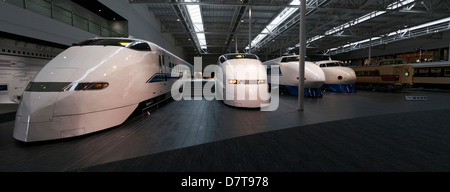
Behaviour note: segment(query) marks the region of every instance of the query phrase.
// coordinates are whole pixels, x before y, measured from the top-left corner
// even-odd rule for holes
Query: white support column
[[[369,50],[368,61],[368,65],[370,65],[371,61],[371,53],[372,41],[372,37],[370,37],[369,44]]]
[[[251,25],[252,9],[250,5],[249,7],[249,37],[248,35],[249,43],[249,54],[251,51],[252,47],[251,43],[252,41],[251,37],[252,31]]]
[[[304,81],[305,65],[306,45],[306,0],[301,0],[300,3],[300,23],[299,44],[299,58],[300,56],[299,63],[299,78],[298,97],[298,110],[303,112],[304,108]]]

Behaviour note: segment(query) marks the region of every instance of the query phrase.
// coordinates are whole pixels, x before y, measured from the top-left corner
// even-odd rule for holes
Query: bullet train
[[[16,116],[13,137],[18,140],[28,142],[57,139],[81,135],[109,128],[123,123],[133,112],[158,100],[166,98],[171,91],[172,84],[178,79],[187,77],[193,67],[188,63],[157,45],[144,40],[129,38],[94,38],[70,47],[58,55],[40,70],[27,86],[23,94]],[[170,71],[180,65],[190,66],[188,70],[180,69],[175,77]]]
[[[327,90],[330,90],[334,92],[347,92],[351,93],[356,92],[355,83],[356,79],[356,75],[353,69],[346,67],[342,66],[343,62],[334,60],[326,60],[322,61],[318,61],[314,63],[323,69],[325,76],[325,81],[323,86],[321,86]]]
[[[293,95],[298,95],[299,77],[299,55],[292,55],[290,56],[284,56],[271,60],[262,63],[267,66],[268,69],[272,66],[276,67],[279,66],[279,74],[267,74],[270,75],[279,75],[279,79],[280,89],[283,89],[289,93]],[[305,61],[304,92],[306,97],[322,97],[323,95],[320,87],[324,84],[325,80],[325,75],[323,71],[320,67],[309,61]],[[270,70],[266,70],[270,73]]]
[[[221,55],[218,59],[218,66],[220,66],[223,72],[223,75],[217,75],[217,80],[216,84],[219,90],[222,89],[223,98],[223,102],[228,105],[238,107],[253,108],[257,108],[265,106],[269,104],[269,96],[266,70],[257,56],[253,54],[234,53],[232,54],[227,54]]]

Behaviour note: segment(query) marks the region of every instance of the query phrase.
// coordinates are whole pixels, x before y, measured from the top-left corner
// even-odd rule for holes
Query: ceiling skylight
[[[297,8],[291,7],[287,7],[270,23],[266,26],[264,30],[254,39],[252,40],[251,45],[253,47],[257,44],[282,23],[299,9]],[[300,5],[300,1],[298,0],[294,0],[288,5]],[[248,46],[244,49],[249,49],[249,46]]]
[[[198,42],[196,42],[200,45],[201,49],[207,49],[207,45],[204,31],[203,22],[200,7],[199,5],[186,5],[186,7],[194,28]],[[184,2],[197,2],[197,0],[184,0]]]
[[[328,51],[326,52],[333,51],[337,51],[335,50],[346,48],[350,46],[354,46],[354,47],[360,44],[366,43],[370,41],[379,40],[383,38],[388,38],[395,35],[402,35],[402,36],[410,32],[419,30],[423,30],[427,31],[428,33],[417,33],[418,34],[426,34],[430,33],[431,32],[440,32],[438,31],[429,31],[428,27],[433,26],[444,23],[450,22],[450,17],[446,18],[430,22],[416,26],[404,29],[391,32],[385,36],[372,37],[370,40],[370,38],[355,42],[346,44],[346,45],[341,46],[334,48],[328,49]],[[401,37],[396,39],[401,40]]]
[[[326,36],[332,35],[336,33],[341,32],[345,29],[350,27],[361,23],[386,13],[386,11],[373,11],[369,13],[355,19],[347,22],[341,25],[334,27],[330,30],[326,31],[324,35],[317,35],[308,39],[305,44],[309,44],[315,41],[323,38]],[[415,1],[413,0],[400,0],[390,4],[385,8],[388,10],[394,10],[413,2]],[[340,47],[343,48],[360,44],[370,41],[370,39],[371,38],[360,41],[346,44]],[[337,48],[331,48],[327,51],[331,51],[339,49]],[[373,37],[372,40],[375,40],[381,38],[379,37]],[[290,47],[289,46],[288,51],[289,51],[295,48],[294,47]],[[296,44],[295,47],[299,47],[299,44]]]
[[[384,14],[387,11],[374,11],[360,17],[333,28],[327,31],[326,31],[324,35],[318,35],[311,38],[307,40],[307,44],[320,39],[328,35],[331,35],[344,30],[345,29],[355,25],[359,24],[368,20]],[[413,0],[400,0],[390,4],[385,8],[388,10],[394,10],[413,2],[415,1]]]

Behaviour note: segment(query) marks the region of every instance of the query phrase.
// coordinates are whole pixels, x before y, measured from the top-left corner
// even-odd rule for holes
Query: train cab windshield
[[[225,55],[226,60],[237,59],[255,59],[259,60],[259,59],[256,55],[252,54],[231,54],[229,55]]]
[[[96,46],[100,45],[101,46],[116,46],[129,48],[134,50],[143,51],[151,51],[151,49],[148,43],[134,40],[130,39],[90,39],[75,45],[76,46]]]
[[[223,63],[228,60],[239,59],[254,59],[259,60],[258,56],[253,54],[225,54],[227,55],[222,55],[219,59],[221,63]]]
[[[326,63],[320,64],[320,67],[337,67],[341,66],[340,62],[329,62],[331,63]]]
[[[299,56],[292,56],[290,57],[286,57],[282,58],[281,62],[283,63],[286,62],[290,62],[299,61]],[[311,60],[307,58],[309,57],[305,57],[305,61],[309,61]]]

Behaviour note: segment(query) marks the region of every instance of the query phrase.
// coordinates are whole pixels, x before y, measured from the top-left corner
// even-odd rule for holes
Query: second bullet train
[[[256,108],[267,106],[269,102],[269,97],[267,75],[265,68],[262,63],[256,55],[252,54],[236,53],[226,54],[220,56],[218,60],[218,65],[223,70],[223,75],[218,75],[217,82],[218,91],[223,91],[223,100],[225,104],[237,107]]]
[[[319,61],[315,63],[317,65],[322,68],[326,79],[323,86],[325,89],[330,90],[336,92],[347,92],[351,93],[356,92],[355,83],[356,79],[356,75],[354,70],[348,67],[342,67],[343,62],[335,60],[325,60],[323,61]]]
[[[279,74],[269,74],[279,76],[279,82],[280,88],[285,89],[289,93],[293,95],[298,95],[299,77],[299,55],[293,55],[289,56],[284,56],[271,60],[262,63],[267,66],[268,72],[270,71],[271,66],[279,67]],[[323,71],[320,67],[309,61],[305,61],[304,87],[304,92],[306,97],[322,97],[323,95],[320,87],[324,84],[325,80],[325,75]]]
[[[123,123],[139,107],[153,102],[157,99],[165,98],[171,91],[172,84],[177,80],[184,77],[190,78],[192,66],[175,55],[155,44],[144,40],[129,38],[95,38],[83,42],[67,49],[50,61],[31,81],[25,89],[16,116],[13,136],[18,140],[26,142],[56,139],[81,135],[109,128]],[[181,65],[189,67],[180,67],[174,76],[171,70]]]

